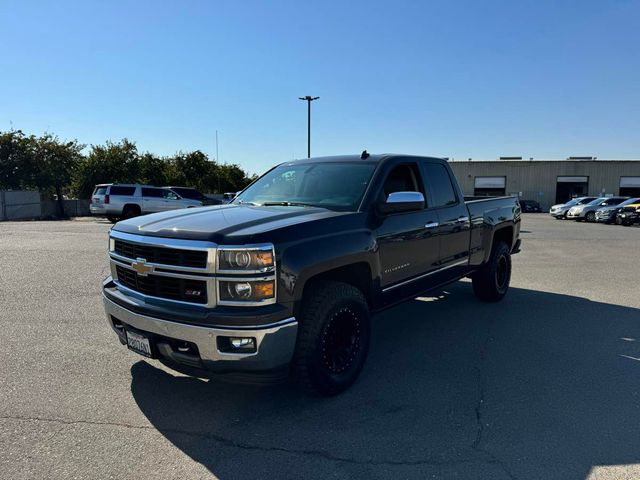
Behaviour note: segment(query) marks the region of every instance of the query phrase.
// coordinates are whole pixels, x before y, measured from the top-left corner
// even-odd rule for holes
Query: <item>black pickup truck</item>
[[[104,304],[110,326],[129,349],[188,374],[268,383],[293,378],[307,390],[324,395],[335,395],[352,385],[362,368],[370,345],[370,314],[467,276],[471,278],[475,294],[483,301],[500,301],[507,292],[511,271],[511,254],[519,252],[520,208],[517,199],[508,196],[466,202],[446,161],[436,158],[401,155],[363,155],[316,158],[283,163],[270,170],[244,190],[230,204],[166,212],[120,221],[110,231],[109,252],[111,275],[103,282]]]

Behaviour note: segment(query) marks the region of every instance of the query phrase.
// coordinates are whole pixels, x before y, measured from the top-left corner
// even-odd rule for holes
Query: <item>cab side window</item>
[[[425,184],[426,190],[430,193],[432,202],[432,207],[438,207],[454,205],[458,202],[453,185],[446,169],[443,165],[435,163],[424,163],[425,177]]]
[[[386,178],[383,188],[383,192],[385,200],[391,193],[397,192],[410,191],[423,193],[419,183],[419,176],[416,164],[402,164],[393,168]]]
[[[142,188],[142,193],[143,197],[163,198],[163,190],[158,188]]]

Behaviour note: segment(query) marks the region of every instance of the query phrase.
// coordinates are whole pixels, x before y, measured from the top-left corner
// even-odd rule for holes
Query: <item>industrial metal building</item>
[[[472,196],[516,195],[523,199],[538,201],[544,210],[556,203],[563,203],[576,196],[606,196],[611,195],[640,196],[640,160],[602,160],[590,157],[571,157],[565,160],[525,160],[519,157],[502,157],[497,160],[484,161],[470,160],[448,160],[465,195]]]

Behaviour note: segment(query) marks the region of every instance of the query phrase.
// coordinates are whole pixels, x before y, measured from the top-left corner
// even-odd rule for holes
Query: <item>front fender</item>
[[[363,262],[368,265],[372,273],[373,278],[379,278],[379,265],[376,261],[375,246],[375,240],[370,230],[358,230],[332,235],[328,235],[304,241],[288,246],[281,254],[279,274],[279,297],[281,302],[295,302],[301,300],[305,284],[312,278],[320,274],[342,267]]]

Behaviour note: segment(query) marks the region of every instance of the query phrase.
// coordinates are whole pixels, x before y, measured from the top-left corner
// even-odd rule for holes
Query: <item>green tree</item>
[[[19,131],[0,132],[0,188],[18,189],[27,187],[30,183],[32,159],[32,152],[29,146],[29,138],[25,136],[23,132]]]
[[[139,157],[139,172],[138,179],[139,183],[159,186],[166,185],[170,183],[168,178],[170,165],[168,161],[164,159],[147,152]]]
[[[78,169],[74,181],[74,189],[79,198],[89,198],[96,184],[105,183],[137,183],[139,176],[139,156],[136,145],[126,138],[117,143],[107,141],[105,145],[92,145],[91,150]]]
[[[84,147],[75,140],[63,142],[56,136],[48,133],[40,137],[31,136],[28,140],[32,154],[30,158],[32,163],[31,172],[31,184],[43,193],[55,192],[58,203],[58,213],[60,217],[64,217],[64,194],[70,184],[74,174],[83,158],[81,152]]]

